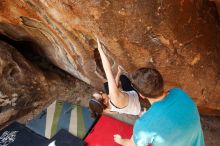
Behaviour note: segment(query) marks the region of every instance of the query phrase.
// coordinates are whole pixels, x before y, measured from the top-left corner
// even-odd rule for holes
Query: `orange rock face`
[[[128,0],[124,1],[116,0],[92,0],[88,1],[84,0],[53,0],[49,1],[41,0],[2,0],[0,3],[0,33],[6,35],[15,40],[28,40],[36,43],[41,46],[39,51],[50,59],[55,65],[78,78],[93,86],[100,88],[104,78],[99,56],[96,49],[95,34],[99,37],[112,64],[112,67],[115,73],[119,63],[126,71],[130,72],[140,67],[144,67],[151,63],[163,74],[167,89],[174,86],[180,86],[189,93],[197,103],[199,108],[203,114],[220,114],[220,27],[216,9],[213,3],[200,0],[196,1],[176,1],[168,0],[160,1],[150,0],[146,1],[142,0]]]

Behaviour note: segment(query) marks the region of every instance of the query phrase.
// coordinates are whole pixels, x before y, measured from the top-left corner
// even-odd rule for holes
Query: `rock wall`
[[[35,103],[37,101],[44,98],[48,92],[48,85],[44,75],[39,69],[35,67],[27,60],[14,48],[6,43],[0,41],[0,98],[0,127],[6,122],[14,118],[30,112],[29,110],[37,106]]]
[[[179,86],[186,90],[193,98],[197,103],[200,110],[203,114],[216,114],[220,116],[220,27],[216,8],[213,3],[206,0],[182,0],[178,1],[170,0],[127,0],[123,1],[119,0],[53,0],[49,1],[41,0],[0,0],[0,33],[18,41],[27,40],[36,42],[42,49],[38,50],[43,55],[47,56],[55,65],[87,83],[95,87],[100,88],[105,77],[101,65],[94,36],[97,35],[105,46],[105,50],[112,64],[112,67],[115,73],[118,64],[122,65],[125,70],[130,72],[140,67],[147,66],[150,62],[163,74],[167,89],[174,86]]]

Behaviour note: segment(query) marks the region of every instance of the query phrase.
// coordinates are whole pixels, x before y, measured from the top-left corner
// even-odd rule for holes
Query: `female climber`
[[[97,37],[98,50],[100,54],[102,62],[103,67],[106,75],[107,81],[108,82],[104,83],[105,93],[102,92],[93,94],[93,98],[90,100],[89,105],[91,113],[92,116],[95,117],[100,115],[104,112],[111,113],[123,113],[133,115],[139,115],[141,111],[141,108],[138,94],[133,87],[131,82],[125,75],[121,75],[122,71],[120,65],[118,68],[118,72],[115,79],[112,72],[110,63],[106,56],[104,52],[101,44],[98,38]],[[121,84],[122,92],[118,87],[119,81],[120,79]]]

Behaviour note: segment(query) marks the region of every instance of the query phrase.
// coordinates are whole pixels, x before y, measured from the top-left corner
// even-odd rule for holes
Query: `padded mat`
[[[124,138],[126,138],[130,139],[132,135],[133,127],[133,126],[128,124],[112,118],[108,116],[104,115],[102,115],[99,120],[88,135],[85,139],[85,141],[88,145],[89,146],[120,146],[114,142],[114,140],[113,135],[118,134],[120,135]]]
[[[16,122],[14,122],[8,126],[0,131],[0,146],[47,146],[47,144],[49,140],[35,133],[23,125]]]
[[[74,136],[67,131],[63,129],[61,130],[51,139],[50,140],[49,144],[48,146],[51,146],[49,145],[53,146],[53,145],[58,146],[85,146],[85,142],[79,138]]]
[[[34,131],[39,134],[48,138],[50,138],[54,136],[59,130],[64,129],[68,131],[72,134],[82,139],[84,138],[96,120],[92,118],[91,119],[90,113],[88,108],[66,102],[60,101],[55,101],[55,102],[51,104],[48,108],[41,113],[28,123],[27,124],[26,126]]]

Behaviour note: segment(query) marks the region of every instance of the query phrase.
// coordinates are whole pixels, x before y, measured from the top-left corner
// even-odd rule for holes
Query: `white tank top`
[[[139,98],[137,93],[135,92],[137,91],[125,91],[127,92],[123,92],[127,94],[129,98],[128,103],[128,105],[126,107],[122,108],[118,108],[114,105],[113,105],[111,101],[109,100],[110,107],[110,111],[113,112],[117,112],[121,114],[123,113],[133,115],[139,115],[141,111],[141,108]]]

